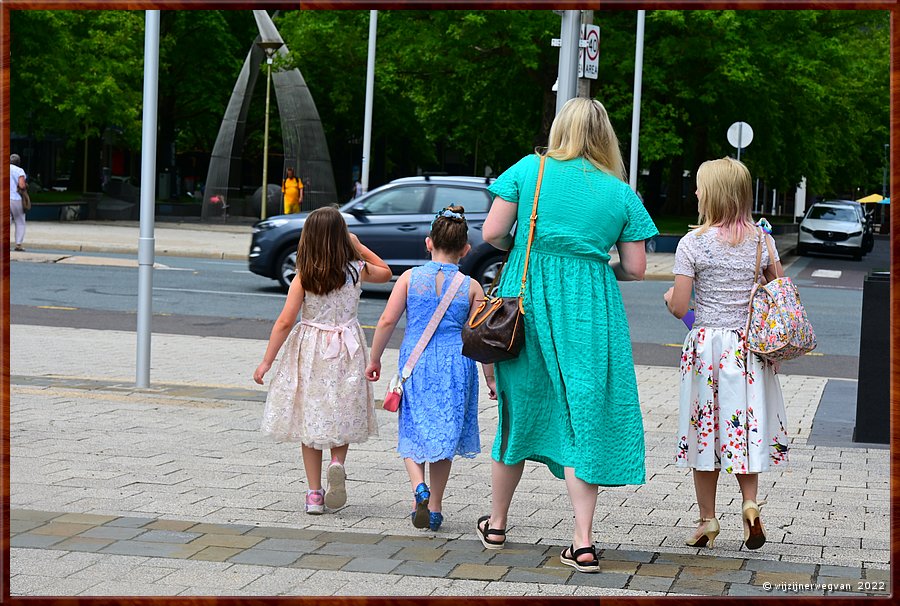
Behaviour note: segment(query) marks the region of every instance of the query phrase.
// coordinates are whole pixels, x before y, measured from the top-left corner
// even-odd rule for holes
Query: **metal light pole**
[[[642,70],[644,43],[645,10],[638,10],[637,14],[634,85],[633,112],[629,172],[629,183],[633,191],[637,191],[639,134],[640,122],[640,110],[642,87]]]
[[[137,318],[136,387],[141,388],[149,387],[151,340],[152,297],[152,284],[155,249],[154,227],[155,217],[155,182],[154,175],[156,167],[158,89],[160,12],[156,10],[148,10],[145,14],[144,68],[141,167],[140,212],[138,255],[138,303]]]
[[[367,68],[364,125],[363,146],[361,165],[361,177],[362,193],[368,192],[369,186],[370,158],[374,85],[374,77],[377,30],[377,10],[370,10]]]
[[[261,210],[260,217],[263,221],[266,217],[267,195],[267,190],[268,180],[267,176],[268,166],[268,136],[269,124],[270,102],[271,68],[275,52],[284,44],[279,41],[268,41],[262,40],[256,43],[266,54],[267,69],[266,90],[265,120],[264,123],[264,144],[263,167],[261,198]]]

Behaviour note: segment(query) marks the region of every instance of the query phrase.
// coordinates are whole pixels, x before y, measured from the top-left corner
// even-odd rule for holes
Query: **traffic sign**
[[[585,51],[585,68],[584,66],[585,77],[593,79],[598,79],[599,63],[599,34],[600,30],[599,26],[593,25],[586,25],[587,31],[585,37],[587,41],[588,45]]]
[[[748,146],[753,141],[753,131],[750,125],[745,122],[738,121],[732,124],[727,131],[727,139],[730,144],[737,149],[737,159],[740,159],[740,150]]]

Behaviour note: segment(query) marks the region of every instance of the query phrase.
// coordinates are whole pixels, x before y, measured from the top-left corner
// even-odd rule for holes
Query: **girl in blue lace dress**
[[[411,515],[414,527],[437,530],[442,524],[442,499],[449,477],[454,456],[473,458],[480,450],[478,419],[478,381],[476,363],[462,355],[461,329],[469,316],[472,305],[484,298],[483,289],[477,281],[468,278],[461,286],[405,384],[399,412],[398,451],[404,460],[414,494],[415,508]],[[399,355],[399,369],[403,367],[432,317],[445,291],[458,271],[459,260],[469,252],[468,229],[462,207],[453,206],[438,212],[425,243],[433,260],[400,275],[374,334],[366,376],[371,381],[377,381],[381,373],[381,356],[392,333],[403,312],[407,312],[407,325]],[[483,365],[491,399],[496,399],[492,365]],[[430,489],[425,480],[425,463],[430,467]]]

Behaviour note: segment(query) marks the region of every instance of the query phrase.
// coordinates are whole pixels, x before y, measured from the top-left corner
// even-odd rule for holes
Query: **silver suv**
[[[816,202],[808,210],[799,227],[797,254],[802,255],[812,251],[847,254],[851,254],[856,261],[872,248],[867,238],[873,239],[870,223],[858,203],[840,200]]]

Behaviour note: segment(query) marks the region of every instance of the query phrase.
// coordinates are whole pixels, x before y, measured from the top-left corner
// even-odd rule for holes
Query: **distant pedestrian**
[[[357,318],[357,312],[362,282],[388,282],[392,271],[381,259],[349,233],[343,217],[335,207],[324,207],[311,212],[304,225],[297,251],[297,273],[290,286],[284,307],[273,328],[263,360],[252,376],[260,385],[281,349],[281,356],[268,390],[261,430],[279,441],[300,441],[307,481],[306,513],[321,514],[326,506],[333,511],[346,503],[345,464],[349,444],[363,442],[377,433],[372,386],[365,380],[366,340]],[[322,490],[322,449],[331,450],[331,462],[327,470],[328,492]],[[302,310],[302,321],[296,321]]]
[[[524,297],[524,346],[517,358],[496,363],[499,420],[493,448],[491,513],[478,519],[476,531],[485,548],[496,549],[504,545],[509,507],[527,460],[543,463],[556,478],[564,479],[574,515],[572,542],[560,555],[560,562],[581,572],[600,572],[592,527],[599,485],[641,484],[645,481],[644,436],[628,324],[617,281],[642,280],[646,267],[645,240],[658,233],[646,210],[627,183],[618,141],[603,105],[597,100],[577,98],[568,101],[552,123],[546,154],[526,156],[499,176],[488,189],[495,197],[482,231],[485,240],[499,249],[512,249],[499,282],[498,294],[515,298],[521,291],[536,185],[543,166],[533,245],[528,261]],[[616,245],[619,261],[610,263],[609,250]]]
[[[359,198],[363,193],[363,188],[362,183],[358,180],[356,180],[353,185],[352,196],[353,199]]]
[[[695,293],[695,321],[683,344],[681,360],[680,415],[675,463],[677,467],[692,468],[700,518],[695,533],[684,543],[695,547],[712,546],[720,528],[716,515],[716,490],[720,470],[736,476],[741,492],[744,539],[747,549],[757,549],[765,543],[765,531],[759,516],[758,473],[786,467],[788,444],[784,401],[775,366],[746,351],[745,333],[750,295],[756,271],[757,247],[761,242],[761,269],[766,282],[782,272],[778,256],[769,258],[768,249],[775,250],[774,242],[762,243],[762,237],[772,240],[751,222],[751,174],[743,163],[728,157],[702,163],[696,174],[701,226],[683,237],[678,244],[674,263],[675,284],[663,295],[670,313],[681,319],[689,311],[692,288]]]
[[[287,174],[282,183],[284,214],[300,213],[303,195],[304,184],[299,178],[295,176],[293,167],[288,167],[286,172]]]
[[[467,223],[461,206],[450,206],[437,213],[425,242],[432,259],[424,265],[406,271],[398,278],[375,332],[366,378],[376,382],[381,376],[381,357],[397,323],[405,311],[407,315],[407,324],[399,355],[399,369],[406,365],[445,294],[453,298],[405,383],[399,413],[398,452],[403,459],[410,479],[414,500],[411,516],[413,527],[438,530],[443,522],[442,503],[454,456],[472,458],[481,451],[478,424],[478,372],[474,361],[462,355],[461,331],[474,302],[482,300],[485,294],[478,282],[464,275],[455,293],[448,293],[459,273],[459,262],[469,251]],[[493,365],[484,365],[484,372],[494,400]],[[429,468],[431,487],[425,481],[426,463]]]
[[[21,161],[19,154],[11,154],[10,159],[10,211],[15,227],[15,245],[14,250],[19,251],[24,251],[23,244],[26,228],[25,210],[23,196],[28,196],[27,191],[26,172],[20,167]]]

